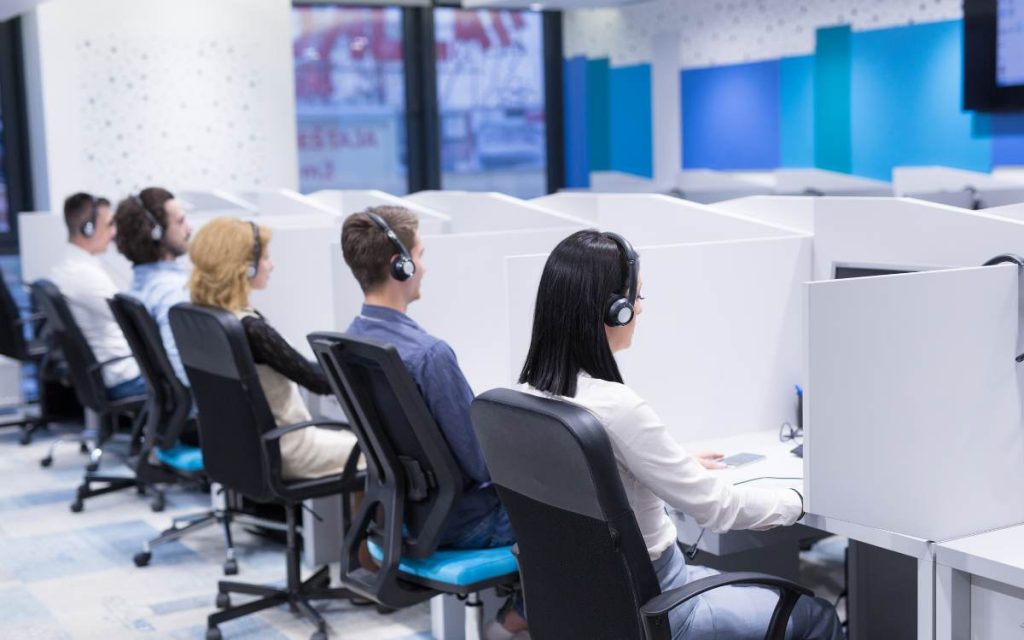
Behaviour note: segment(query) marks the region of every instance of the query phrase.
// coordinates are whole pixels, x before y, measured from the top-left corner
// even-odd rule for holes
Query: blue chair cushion
[[[203,457],[200,448],[178,444],[168,449],[156,449],[157,458],[164,464],[177,470],[185,472],[199,472],[203,470]]]
[[[518,572],[516,560],[512,553],[512,545],[487,549],[445,549],[439,550],[429,557],[421,559],[402,559],[399,564],[399,570],[403,573],[438,583],[449,584],[455,586],[467,586]],[[383,554],[378,545],[369,540],[368,546],[370,552],[375,561],[382,562]]]

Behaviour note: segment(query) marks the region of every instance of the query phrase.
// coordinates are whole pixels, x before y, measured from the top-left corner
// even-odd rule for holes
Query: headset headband
[[[638,281],[639,259],[638,255],[627,240],[618,234],[611,232],[605,232],[604,236],[615,242],[618,246],[626,259],[628,268],[626,298],[631,306],[635,306],[638,293]]]
[[[251,263],[248,270],[250,279],[255,278],[258,271],[259,264],[262,253],[262,242],[258,227],[256,223],[252,221],[248,221],[253,234],[253,246]]]
[[[164,225],[160,223],[155,214],[151,212],[145,204],[140,194],[130,196],[132,200],[142,211],[144,215],[152,225],[151,230],[151,236],[154,242],[158,242],[163,238],[164,232]]]
[[[375,213],[368,211],[366,213],[371,220],[380,228],[395,247],[403,258],[411,260],[411,255],[405,245],[390,227],[385,220]]]
[[[415,274],[416,270],[415,264],[411,255],[407,248],[383,218],[371,210],[365,212],[377,227],[381,229],[392,244],[399,251],[399,256],[391,260],[390,265],[390,272],[392,277],[397,280],[404,282],[410,278]]]

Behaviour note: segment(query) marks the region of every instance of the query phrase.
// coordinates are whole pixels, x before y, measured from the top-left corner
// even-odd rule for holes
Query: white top
[[[940,564],[1018,588],[1024,586],[1024,526],[1014,526],[963,538],[934,544],[935,559]]]
[[[105,270],[99,258],[70,243],[66,245],[64,258],[52,268],[49,278],[60,290],[67,302],[73,316],[98,361],[102,362],[124,356],[131,356],[131,350],[119,326],[114,319],[107,301],[119,292],[109,273]],[[140,371],[134,359],[130,357],[101,368],[104,383],[108,388],[140,376]]]
[[[667,505],[690,516],[701,526],[719,532],[735,529],[766,529],[776,526],[794,524],[801,514],[802,501],[797,492],[789,489],[772,489],[736,486],[708,471],[675,440],[650,406],[626,385],[596,379],[583,374],[579,377],[576,398],[554,397],[579,405],[594,414],[607,431],[627,498],[633,510],[651,558],[656,559],[677,540],[677,529],[665,510]],[[525,383],[518,390],[545,396]]]

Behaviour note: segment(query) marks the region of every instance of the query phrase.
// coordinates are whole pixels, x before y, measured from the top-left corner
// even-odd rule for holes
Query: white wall
[[[56,208],[68,193],[83,189],[118,200],[126,193],[154,183],[177,189],[297,187],[297,156],[291,42],[290,2],[283,0],[51,0],[26,15],[24,33],[36,204],[40,209]]]

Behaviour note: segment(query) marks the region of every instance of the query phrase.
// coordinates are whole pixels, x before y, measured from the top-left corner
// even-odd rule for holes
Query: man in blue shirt
[[[168,311],[174,304],[190,301],[187,286],[188,274],[176,259],[186,254],[191,231],[180,204],[169,191],[158,187],[151,187],[120,202],[115,217],[119,232],[115,240],[119,251],[133,263],[133,279],[129,294],[139,299],[156,321],[166,352],[178,378],[185,386],[189,386],[168,321]]]
[[[406,314],[408,305],[420,298],[420,285],[426,271],[416,215],[401,207],[374,207],[348,217],[343,224],[341,245],[344,258],[364,293],[365,298],[360,315],[353,320],[347,331],[349,335],[374,339],[394,346],[418,387],[432,416],[442,431],[462,472],[464,493],[454,507],[441,540],[442,546],[458,548],[486,548],[513,544],[515,540],[507,514],[496,494],[470,419],[470,405],[475,396],[458,364],[455,353],[447,343],[429,334]],[[497,624],[488,629],[488,638],[528,638],[521,596],[516,595],[502,610]]]

